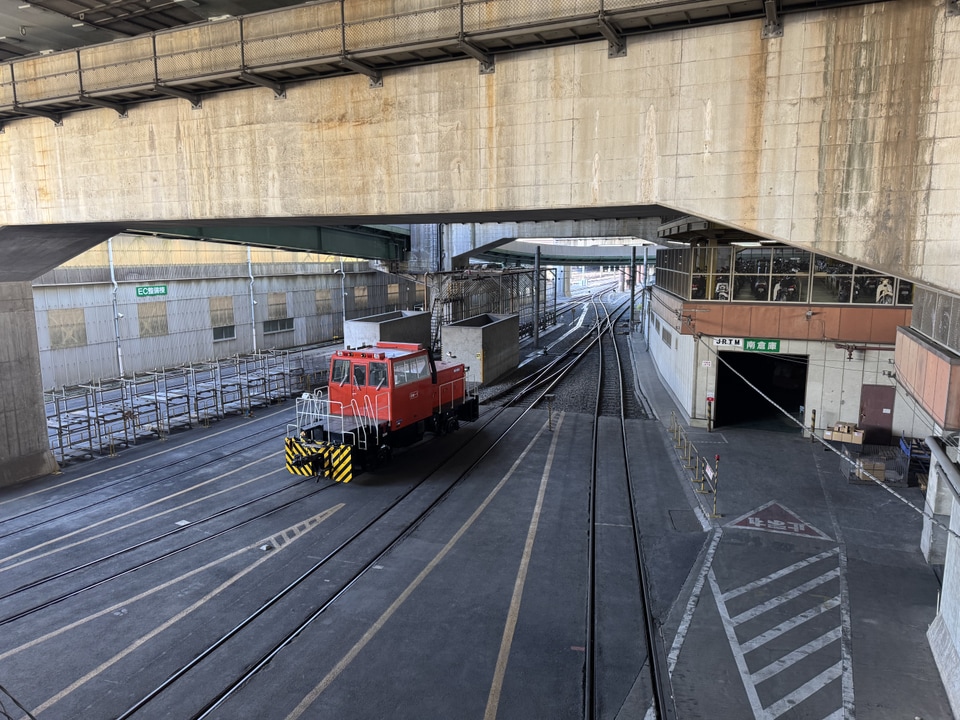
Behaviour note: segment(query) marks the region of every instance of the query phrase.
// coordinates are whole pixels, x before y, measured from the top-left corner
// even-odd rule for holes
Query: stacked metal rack
[[[126,401],[122,382],[118,380],[103,380],[93,384],[71,386],[44,393],[44,401],[47,415],[46,420],[50,445],[58,462],[62,463],[96,454],[114,454],[118,448],[127,446],[133,441],[132,412]]]
[[[155,430],[161,438],[175,429],[192,427],[191,402],[188,379],[189,374],[186,368],[152,370],[147,375],[153,379],[153,390],[136,396],[143,402],[144,407],[151,404]]]
[[[272,351],[170,368],[162,368],[124,378],[104,380],[44,392],[49,442],[59,464],[114,452],[149,437],[163,438],[175,429],[190,428],[195,424],[206,425],[231,413],[249,414],[256,408],[279,402],[308,390],[312,374],[305,370],[304,350]]]

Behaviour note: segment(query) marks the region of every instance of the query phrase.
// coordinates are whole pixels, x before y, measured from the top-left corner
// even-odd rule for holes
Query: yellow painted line
[[[321,694],[328,688],[384,626],[393,615],[452,549],[492,501],[512,476],[539,439],[547,429],[548,421],[544,423],[507,472],[478,507],[437,554],[347,653],[287,716],[285,720],[297,720]]]
[[[201,607],[265,562],[277,556],[277,552],[269,552],[219,585],[194,603],[130,644],[123,650],[113,656],[34,709],[31,714],[38,715],[144,645],[159,634]],[[276,549],[282,549],[290,545],[343,507],[343,502],[329,509],[279,533],[286,541]],[[244,549],[243,552],[259,545],[259,544]]]
[[[77,529],[0,559],[0,563],[5,563],[16,558],[33,552],[39,549],[85,532],[91,529],[131,514],[139,512],[159,503],[165,502],[178,496],[192,491],[281,454],[277,452],[172,494],[94,523],[89,524]],[[241,483],[180,505],[109,530],[28,558],[1,568],[0,573],[57,553],[65,550],[120,531],[144,522],[163,516],[263,479],[280,471],[275,469]]]
[[[214,433],[206,434],[202,437],[151,454],[119,464],[112,464],[108,467],[44,488],[36,490],[26,494],[0,501],[0,506],[13,502],[17,502],[30,497],[68,486],[77,482],[139,463],[209,439],[227,433],[234,432],[238,428],[232,427]],[[266,415],[258,416],[253,422],[269,418],[280,413],[289,412],[290,408],[285,408]]]
[[[495,720],[497,713],[506,669],[518,619],[522,596],[538,527],[546,490],[555,455],[564,415],[561,411],[541,478],[540,485],[516,579],[512,598],[502,638],[500,650],[484,716],[485,720]]]

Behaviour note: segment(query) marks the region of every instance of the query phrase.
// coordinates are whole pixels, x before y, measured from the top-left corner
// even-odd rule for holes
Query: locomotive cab
[[[429,351],[419,344],[407,343],[379,342],[374,347],[355,350],[339,350],[332,356],[328,387],[329,401],[334,408],[339,408],[342,415],[374,421],[393,446],[418,440],[426,429],[441,433],[454,428],[459,420],[473,420],[478,416],[478,398],[470,396],[467,390],[464,365],[457,363],[436,363]]]

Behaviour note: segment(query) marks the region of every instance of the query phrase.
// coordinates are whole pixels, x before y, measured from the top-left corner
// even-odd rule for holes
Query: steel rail
[[[207,522],[224,516],[235,511],[255,504],[307,482],[310,478],[299,478],[293,482],[251,499],[220,510],[203,518],[161,533],[110,553],[83,563],[31,581],[0,595],[1,601],[27,590],[35,588],[53,580],[62,578],[124,555],[180,533],[185,532]],[[332,482],[314,491],[211,534],[205,536],[184,546],[170,550],[106,577],[46,602],[12,617],[0,619],[0,626],[52,605],[110,581],[165,559],[255,521],[266,517],[278,510],[285,508],[336,484]]]
[[[209,452],[199,452],[180,459],[162,468],[170,468],[185,463],[194,463],[183,470],[154,479],[147,483],[60,514],[0,535],[1,540],[25,531],[37,528],[47,523],[67,517],[81,511],[166,481],[171,480],[186,474],[193,474],[196,470],[221,461],[233,453],[227,452],[222,455]],[[85,491],[0,519],[0,525],[48,509],[53,508],[78,499],[156,472],[156,469],[147,469],[133,475],[124,477],[116,481],[102,484]],[[285,422],[277,426],[271,425],[229,441],[217,448],[218,451],[227,446],[242,442],[247,449],[276,439],[271,437],[250,444],[250,438],[258,438],[275,427],[285,428]],[[196,463],[197,458],[210,458],[204,462]],[[169,448],[170,452],[178,448]]]
[[[267,652],[251,664],[242,676],[223,688],[193,716],[192,720],[205,718],[245,684],[362,578],[388,553],[414,531],[431,512],[445,500],[500,443],[528,412],[529,408],[518,415],[466,470],[451,481],[417,516],[398,532],[369,561],[363,561],[357,570]],[[250,625],[268,610],[276,605],[300,585],[361,538],[409,496],[440,472],[449,460],[464,451],[462,447],[440,461],[435,468],[396,497],[378,514],[233,627],[173,673],[159,685],[118,716],[115,720],[127,720],[183,677],[191,670]],[[502,407],[484,417],[482,427],[487,427],[507,409]],[[467,444],[476,441],[480,435],[475,435]]]
[[[630,453],[626,430],[625,404],[625,390],[623,380],[623,361],[614,336],[614,347],[617,365],[620,369],[620,387],[621,409],[620,415],[621,437],[625,462],[626,486],[630,515],[633,527],[634,553],[644,618],[644,633],[647,649],[648,663],[653,691],[653,703],[656,719],[665,720],[676,718],[676,711],[666,657],[658,627],[652,608],[652,596],[643,548],[642,535],[637,515],[633,482],[630,467]]]

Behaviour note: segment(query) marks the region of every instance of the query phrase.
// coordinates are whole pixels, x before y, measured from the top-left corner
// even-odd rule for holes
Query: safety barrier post
[[[705,489],[705,485],[710,477],[712,476],[712,471],[706,458],[700,458],[699,460],[702,464],[702,472],[700,473],[699,482],[700,486],[696,491],[702,494],[709,494],[710,491]]]
[[[684,469],[694,469],[695,465],[690,463],[694,462],[693,461],[694,455],[698,455],[694,446],[692,442],[687,437],[686,448],[686,455],[684,465]]]
[[[816,429],[816,409],[811,409],[810,435],[811,443],[816,441],[815,427]]]
[[[674,445],[675,449],[681,449],[682,445],[683,428],[678,423],[677,427],[677,431],[675,435],[674,441]]]
[[[712,518],[717,518],[722,517],[717,511],[717,501],[719,481],[719,467],[720,455],[715,455],[714,482],[714,488],[713,509]]]

